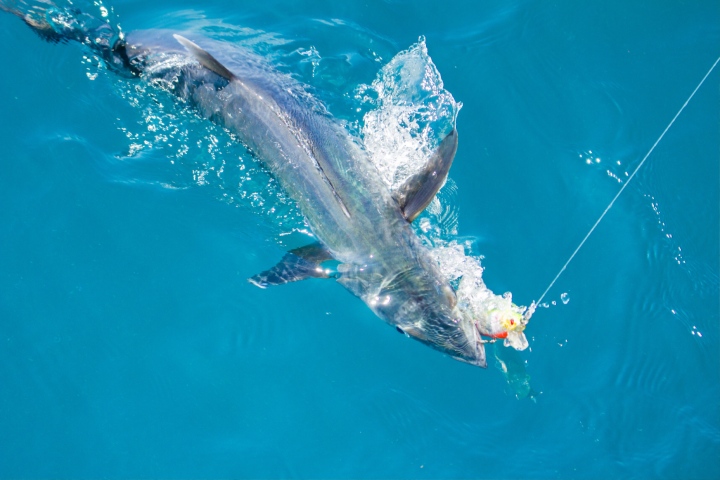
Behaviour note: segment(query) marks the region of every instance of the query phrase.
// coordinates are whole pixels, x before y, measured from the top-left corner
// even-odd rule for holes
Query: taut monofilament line
[[[534,312],[536,308],[541,302],[556,282],[596,228],[603,219],[646,161],[686,107],[711,73],[720,61],[720,57],[718,57],[710,68],[669,123],[626,181],[579,244],[537,301],[533,301],[524,314],[524,321],[527,322]]]

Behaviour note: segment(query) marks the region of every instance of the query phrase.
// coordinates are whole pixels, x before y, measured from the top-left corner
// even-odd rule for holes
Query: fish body
[[[297,84],[248,53],[235,51],[227,55],[217,43],[196,37],[191,40],[169,31],[140,31],[118,36],[105,22],[92,22],[87,14],[60,9],[54,14],[48,10],[56,7],[44,0],[34,5],[0,0],[0,7],[20,17],[47,40],[78,40],[99,53],[111,69],[125,76],[138,77],[169,92],[204,116],[232,131],[251,152],[264,163],[303,214],[317,242],[289,252],[278,265],[249,279],[261,287],[314,277],[331,277],[365,302],[375,314],[404,333],[459,360],[486,368],[485,351],[476,325],[463,319],[454,291],[411,227],[411,222],[426,206],[444,182],[457,149],[457,131],[450,131],[420,173],[411,178],[395,192],[391,192],[358,140],[352,136]],[[340,262],[335,272],[330,272],[321,265],[328,260]],[[197,43],[218,46],[211,53]],[[59,15],[65,20],[61,24],[51,21]]]

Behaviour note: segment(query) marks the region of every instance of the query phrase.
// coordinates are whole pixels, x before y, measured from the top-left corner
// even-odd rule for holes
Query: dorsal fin
[[[406,219],[411,222],[424,210],[438,191],[444,184],[456,152],[458,143],[458,135],[454,128],[442,141],[423,170],[407,179],[397,190],[394,195]]]
[[[198,61],[201,65],[222,77],[230,81],[236,78],[234,74],[231,72],[210,54],[193,42],[182,36],[177,34],[173,34],[173,37],[191,53]]]

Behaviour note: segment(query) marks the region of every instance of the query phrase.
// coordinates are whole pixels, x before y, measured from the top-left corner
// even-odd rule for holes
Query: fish
[[[77,40],[103,59],[108,69],[133,81],[141,81],[165,90],[206,118],[232,131],[247,150],[259,160],[301,211],[316,241],[289,251],[276,265],[249,278],[250,283],[263,288],[314,278],[332,279],[363,301],[373,313],[402,333],[456,359],[480,367],[487,368],[484,333],[464,308],[455,291],[411,225],[445,183],[458,147],[458,133],[454,124],[419,171],[391,192],[360,141],[326,110],[316,98],[249,52],[240,51],[227,58],[200,45],[213,43],[194,34],[164,30],[144,30],[122,33],[103,18],[46,0],[0,0],[0,9],[19,17],[44,40],[57,43]]]

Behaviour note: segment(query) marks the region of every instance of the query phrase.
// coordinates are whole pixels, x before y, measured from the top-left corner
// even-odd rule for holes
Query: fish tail
[[[126,51],[126,45],[123,33],[119,25],[115,24],[110,21],[108,9],[100,5],[97,14],[86,12],[67,2],[44,0],[0,0],[0,9],[19,17],[44,40],[54,43],[73,41],[81,43],[87,46],[103,59],[109,68],[117,73],[124,73],[134,75],[139,72],[130,64]]]

